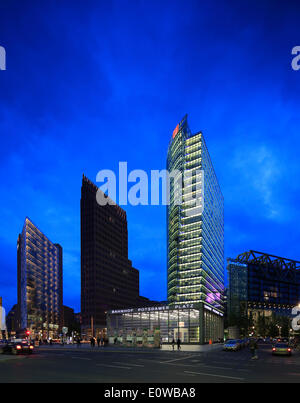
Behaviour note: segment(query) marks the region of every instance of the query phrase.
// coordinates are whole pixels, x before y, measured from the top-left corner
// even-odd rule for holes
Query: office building
[[[83,175],[81,193],[81,304],[82,334],[88,338],[91,334],[95,336],[106,334],[106,312],[111,309],[135,306],[139,305],[139,271],[132,267],[132,263],[128,258],[128,236],[126,212],[117,205],[108,205],[102,206],[97,203],[96,194],[99,188]]]
[[[167,169],[171,177],[176,178],[170,182],[170,203],[167,207],[168,303],[150,306],[131,307],[127,309],[120,309],[110,310],[107,315],[108,335],[110,343],[136,346],[159,347],[161,342],[164,346],[179,338],[183,344],[194,345],[200,345],[221,340],[224,335],[223,303],[224,287],[224,227],[223,198],[202,133],[191,134],[186,117],[175,128],[168,150]],[[200,188],[202,199],[199,204],[192,204],[195,193]],[[178,183],[180,183],[180,203],[178,203]]]
[[[62,314],[62,248],[59,244],[55,244],[51,242],[29,218],[26,217],[22,232],[18,237],[17,250],[18,278],[18,299],[20,332],[31,331],[31,337],[46,338],[55,338],[59,336],[63,319]]]
[[[7,330],[9,334],[9,336],[15,336],[17,331],[20,327],[18,320],[19,318],[18,310],[18,306],[16,303],[7,314],[6,317]]]
[[[266,318],[273,316],[271,315],[291,316],[291,309],[300,303],[300,262],[293,260],[276,256],[269,254],[251,250],[239,255],[234,259],[231,258],[227,259],[227,266],[229,286],[228,289],[228,317],[237,320],[243,317],[247,319],[251,318],[255,323],[260,316]]]
[[[63,305],[63,326],[68,328],[68,330],[73,328],[75,321],[75,316],[74,309],[70,307]]]
[[[167,169],[170,173],[176,170],[181,173],[182,199],[181,203],[176,202],[176,181],[171,181],[170,190],[170,203],[167,209],[167,262],[168,300],[170,304],[202,303],[216,310],[223,311],[224,272],[224,200],[202,132],[192,133],[189,128],[186,115],[181,122],[176,126],[169,145],[167,159]],[[193,204],[193,199],[197,194],[197,190],[201,190],[200,205]]]

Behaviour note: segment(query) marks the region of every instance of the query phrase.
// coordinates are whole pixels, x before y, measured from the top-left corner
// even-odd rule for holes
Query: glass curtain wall
[[[171,343],[179,338],[183,344],[199,344],[201,341],[201,332],[204,332],[204,342],[207,343],[211,340],[216,341],[223,337],[223,320],[222,316],[204,309],[204,328],[201,328],[200,309],[171,309],[167,311],[143,312],[139,312],[119,314],[108,314],[107,319],[109,343],[117,343],[125,345],[157,347],[161,344],[166,344]]]

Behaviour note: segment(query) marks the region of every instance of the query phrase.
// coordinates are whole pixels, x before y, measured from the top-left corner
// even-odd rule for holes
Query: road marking
[[[216,377],[231,379],[240,380],[244,380],[244,378],[235,377],[220,375],[208,373],[204,373],[189,371],[185,371],[183,372],[197,375],[200,375]]]
[[[154,362],[158,364],[164,364],[176,366],[180,366],[195,367],[195,365],[191,364],[171,363],[173,362],[165,361],[160,361],[148,359],[140,359],[138,360],[145,361]]]
[[[132,369],[131,367],[119,366],[110,365],[106,364],[96,364],[96,366],[101,366],[115,368],[128,369]]]
[[[70,357],[73,359],[87,360],[92,360],[90,358],[76,357]]]
[[[144,365],[133,364],[131,363],[127,363],[127,365],[138,367],[144,367]],[[126,363],[120,362],[112,362],[115,364],[123,364],[121,365],[125,364],[126,366]]]
[[[194,355],[190,355],[190,356],[183,357],[175,359],[162,361],[159,363],[168,363],[178,361],[183,360],[194,357]]]
[[[233,370],[235,369],[231,367],[226,367],[214,366],[203,364],[204,367],[218,369]]]

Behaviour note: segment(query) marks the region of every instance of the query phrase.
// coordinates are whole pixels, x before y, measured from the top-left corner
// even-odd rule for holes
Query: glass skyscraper
[[[168,301],[170,305],[177,305],[189,303],[203,303],[216,309],[223,311],[224,272],[224,200],[203,135],[200,131],[194,134],[190,131],[186,115],[175,128],[168,148],[167,169],[170,173],[175,170],[181,173],[182,203],[176,202],[176,180],[170,182],[170,203],[167,207],[167,227],[168,295]],[[201,206],[196,207],[191,204],[191,199],[196,196],[199,188],[203,189]],[[189,179],[183,180],[185,174]],[[202,175],[197,175],[202,170]]]
[[[18,264],[18,299],[20,330],[21,333],[29,329],[32,337],[45,338],[57,338],[61,330],[62,320],[62,247],[58,244],[53,244],[33,223],[29,218],[26,217],[22,232],[18,238],[17,250]]]

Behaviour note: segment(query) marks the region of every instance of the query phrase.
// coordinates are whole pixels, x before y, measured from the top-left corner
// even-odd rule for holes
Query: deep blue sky
[[[167,146],[173,130],[184,114],[188,112],[191,131],[203,130],[225,199],[225,257],[233,257],[246,250],[254,249],[300,260],[299,239],[300,168],[299,164],[300,130],[300,71],[291,70],[291,49],[300,43],[299,19],[300,9],[296,1],[166,1],[111,0],[103,1],[30,1],[0,0],[0,44],[7,50],[7,71],[0,71],[1,195],[0,203],[1,219],[0,243],[1,269],[0,293],[8,310],[17,300],[16,240],[26,216],[30,217],[53,242],[58,242],[64,247],[64,303],[80,311],[80,188],[83,171],[94,182],[99,169],[116,169],[119,161],[128,161],[128,169],[165,169]],[[166,299],[166,213],[164,207],[126,207],[129,231],[129,254],[134,266],[140,270],[140,289],[142,295],[159,300]]]

